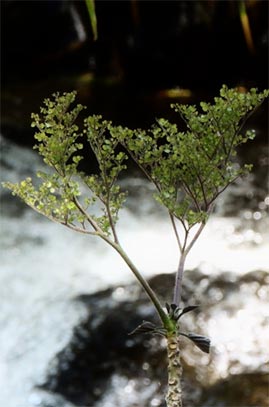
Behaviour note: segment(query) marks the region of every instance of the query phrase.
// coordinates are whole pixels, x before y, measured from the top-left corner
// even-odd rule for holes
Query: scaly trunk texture
[[[168,389],[167,393],[166,398],[167,407],[183,407],[182,400],[181,378],[183,370],[180,359],[180,352],[179,341],[176,333],[170,333],[167,337],[168,364]]]

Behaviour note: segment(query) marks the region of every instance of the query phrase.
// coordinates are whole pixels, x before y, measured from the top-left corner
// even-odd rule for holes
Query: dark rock
[[[220,381],[205,392],[202,402],[201,407],[250,407],[267,407],[269,398],[268,381],[269,377],[268,374],[256,372],[257,373],[249,373],[238,375],[231,375],[227,380]]]
[[[146,296],[137,285],[133,284],[103,291],[93,295],[83,295],[75,300],[84,302],[89,311],[89,316],[76,328],[71,342],[68,347],[58,354],[50,367],[48,376],[43,388],[62,395],[77,406],[89,406],[148,407],[154,405],[164,407],[164,397],[166,386],[166,357],[165,340],[147,335],[130,335],[128,334],[144,320],[159,323],[158,319]],[[263,365],[254,372],[239,366],[239,361],[227,360],[227,378],[223,380],[217,379],[214,348],[210,359],[206,356],[187,339],[182,339],[182,360],[184,368],[183,390],[185,407],[234,406],[238,407],[253,406],[263,407],[266,397],[266,377]],[[220,316],[224,309],[230,310],[232,302],[234,314],[237,308],[237,302],[232,299],[239,295],[242,281],[247,287],[256,282],[260,288],[268,277],[268,273],[264,272],[249,273],[245,276],[239,277],[229,274],[207,277],[198,270],[186,272],[183,297],[187,306],[203,302],[200,313],[196,310],[182,317],[182,326],[188,331],[205,334],[214,308],[217,304]],[[174,283],[174,274],[158,275],[150,280],[150,284],[158,293],[162,301],[168,301]],[[223,292],[223,297],[216,302],[216,293]],[[236,375],[231,372],[235,368],[240,372]],[[256,292],[251,291],[251,295],[256,296]]]

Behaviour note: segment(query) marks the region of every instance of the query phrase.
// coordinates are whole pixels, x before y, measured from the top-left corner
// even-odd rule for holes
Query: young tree
[[[160,318],[160,327],[146,320],[133,332],[144,332],[162,335],[167,338],[168,364],[168,387],[166,402],[168,407],[182,407],[180,347],[179,336],[183,335],[191,340],[203,351],[208,353],[210,348],[210,340],[204,336],[181,332],[179,323],[180,317],[198,307],[194,305],[181,306],[182,281],[186,257],[204,228],[217,198],[231,183],[251,170],[251,165],[235,165],[236,149],[239,145],[253,139],[255,135],[253,129],[242,134],[242,129],[247,119],[269,94],[268,90],[260,93],[254,88],[247,93],[240,93],[236,90],[223,86],[212,104],[201,102],[200,107],[176,104],[171,106],[179,114],[186,124],[186,131],[179,131],[176,124],[171,124],[168,120],[160,119],[149,130],[133,130],[114,125],[98,116],[91,116],[85,119],[83,132],[79,130],[75,122],[83,106],[69,107],[75,101],[75,92],[60,94],[54,94],[52,99],[46,99],[40,113],[32,115],[32,126],[37,128],[36,139],[38,143],[35,147],[50,169],[46,172],[37,172],[41,182],[38,188],[34,187],[30,177],[16,184],[7,182],[3,184],[35,210],[48,218],[77,232],[100,237],[116,250],[131,270],[148,295]],[[156,187],[155,199],[166,208],[179,249],[179,263],[176,275],[172,302],[164,307],[155,293],[122,247],[116,226],[118,216],[126,198],[126,192],[121,191],[118,181],[121,172],[127,168],[127,158],[132,158],[146,176]],[[83,157],[78,153],[83,149],[82,136],[87,140],[95,156],[99,166],[99,173],[90,175],[81,171],[79,165]],[[96,201],[102,204],[102,212],[98,216],[93,207]],[[83,183],[89,190],[89,195],[85,198],[80,191]]]

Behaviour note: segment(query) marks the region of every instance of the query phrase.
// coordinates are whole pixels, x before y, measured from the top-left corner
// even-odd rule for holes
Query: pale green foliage
[[[112,130],[111,122],[106,121],[102,121],[101,116],[92,116],[85,119],[85,131],[87,139],[98,162],[99,169],[100,171],[98,175],[82,176],[85,183],[94,194],[104,205],[104,216],[99,218],[99,221],[102,229],[107,229],[118,220],[118,212],[125,200],[126,194],[120,191],[120,188],[117,182],[120,172],[126,168],[124,162],[127,158],[127,155],[121,151],[117,151],[117,149],[119,142],[111,130]]]
[[[132,130],[118,126],[114,127],[111,122],[103,121],[100,116],[92,116],[85,119],[83,132],[97,160],[99,167],[99,174],[86,175],[79,170],[78,166],[82,158],[78,153],[84,146],[77,141],[81,136],[75,121],[83,106],[77,105],[72,111],[69,106],[75,101],[75,92],[54,95],[52,100],[46,99],[39,115],[33,114],[33,125],[39,131],[34,135],[38,143],[35,147],[43,158],[45,163],[53,169],[53,173],[38,172],[42,182],[38,189],[34,187],[30,178],[18,184],[5,183],[4,185],[21,198],[34,209],[53,220],[85,233],[100,232],[107,234],[112,231],[116,242],[115,224],[118,218],[118,213],[125,199],[125,193],[121,192],[117,182],[120,174],[126,168],[125,161],[127,157],[123,147],[136,162],[147,176],[155,184],[157,191],[155,199],[167,208],[171,216],[179,219],[187,231],[194,225],[206,221],[211,206],[221,192],[236,179],[250,170],[250,165],[240,166],[234,163],[237,146],[256,136],[252,130],[241,135],[241,128],[254,109],[259,106],[268,94],[268,90],[258,94],[257,89],[251,89],[249,93],[243,94],[223,86],[220,92],[220,97],[216,97],[213,104],[201,102],[199,110],[196,106],[173,105],[174,110],[180,114],[187,126],[187,131],[179,131],[176,124],[171,124],[168,120],[160,119],[148,130]],[[90,208],[97,200],[102,203],[103,215],[98,217],[94,216]],[[80,189],[81,182],[85,184],[91,191],[89,198],[82,199]]]
[[[83,108],[80,104],[71,111],[70,106],[74,101],[76,92],[54,95],[52,100],[46,99],[40,114],[32,114],[33,124],[39,131],[34,135],[38,143],[35,147],[50,168],[49,172],[37,172],[42,184],[37,188],[33,187],[31,177],[17,184],[5,183],[3,184],[39,213],[78,232],[98,235],[116,250],[131,270],[150,298],[162,322],[162,327],[157,327],[157,331],[168,338],[169,374],[169,391],[166,401],[172,405],[181,405],[181,395],[180,384],[181,370],[177,335],[181,334],[188,337],[208,353],[210,340],[199,335],[180,333],[178,322],[179,316],[197,307],[194,306],[180,308],[184,264],[187,255],[203,229],[214,202],[220,193],[236,179],[250,170],[252,166],[235,164],[236,148],[256,136],[252,130],[242,135],[241,130],[248,117],[262,102],[269,92],[259,93],[254,89],[244,95],[223,85],[219,96],[212,104],[201,102],[199,111],[195,106],[173,105],[187,125],[187,131],[179,131],[177,126],[162,118],[148,130],[133,130],[114,126],[97,115],[85,119],[83,134],[79,133],[75,120]],[[115,227],[118,217],[118,213],[124,202],[126,194],[121,192],[118,181],[121,172],[126,169],[127,153],[131,156],[147,177],[156,187],[156,198],[168,211],[177,240],[180,253],[180,259],[176,276],[173,299],[173,303],[164,310],[157,296],[123,249],[119,242]],[[78,166],[83,157],[77,153],[83,149],[83,144],[78,142],[81,135],[89,144],[99,166],[98,174],[84,174]],[[97,200],[101,203],[103,212],[100,217],[93,214],[97,212],[93,206]],[[179,237],[178,228],[175,218],[180,219],[184,238]],[[82,184],[90,190],[89,196],[84,197],[81,191]],[[156,331],[155,325],[146,322],[151,332]],[[196,225],[196,231],[193,235],[189,233],[191,228]],[[139,328],[145,329],[143,323]]]
[[[171,105],[180,114],[187,126],[187,131],[181,133],[175,124],[171,124],[168,120],[159,119],[156,124],[148,130],[133,130],[118,128],[121,141],[147,176],[156,186],[157,190],[156,199],[168,209],[170,214],[181,220],[187,228],[197,223],[205,221],[211,206],[221,192],[238,177],[245,174],[251,169],[250,165],[240,166],[234,163],[234,159],[238,145],[254,137],[253,131],[249,131],[243,136],[240,132],[243,125],[251,112],[262,103],[268,92],[258,93],[256,89],[252,89],[249,93],[243,94],[223,86],[220,92],[220,97],[214,98],[215,104],[201,102],[201,112],[196,106],[180,105]]]
[[[5,183],[5,186],[11,189],[14,195],[18,195],[21,198],[30,206],[37,211],[57,222],[65,224],[72,224],[75,222],[83,223],[86,217],[79,211],[74,202],[74,198],[80,195],[78,183],[71,178],[77,173],[77,166],[82,157],[74,154],[78,151],[82,149],[83,145],[76,140],[82,135],[77,133],[79,127],[74,123],[83,106],[79,105],[72,110],[68,111],[70,104],[75,100],[75,92],[72,93],[64,93],[61,97],[58,93],[53,95],[53,100],[45,99],[44,106],[40,110],[40,115],[36,114],[32,114],[32,127],[36,127],[38,131],[34,136],[39,143],[33,147],[38,150],[44,161],[48,166],[53,168],[54,173],[47,173],[39,171],[36,175],[43,181],[37,190],[33,185],[30,177],[18,184]]]
[[[78,127],[75,123],[78,115],[83,108],[79,103],[73,110],[68,111],[70,104],[74,102],[76,94],[73,92],[71,93],[65,93],[61,96],[57,93],[53,95],[54,100],[45,99],[44,103],[45,107],[41,107],[40,111],[41,115],[36,114],[32,114],[33,121],[31,126],[36,128],[40,131],[35,134],[35,138],[39,143],[34,147],[44,159],[44,162],[55,170],[61,177],[72,176],[76,171],[77,165],[83,157],[73,155],[84,146],[76,140],[82,135],[77,133]]]
[[[34,135],[38,142],[34,148],[38,150],[44,161],[54,171],[46,173],[39,171],[36,175],[43,181],[38,189],[33,186],[31,177],[17,184],[4,183],[4,186],[12,190],[13,194],[18,196],[38,212],[55,221],[79,231],[91,233],[92,229],[88,231],[86,224],[89,223],[95,232],[99,229],[107,235],[117,220],[118,212],[123,203],[125,194],[121,193],[119,186],[115,184],[120,173],[125,167],[123,163],[127,156],[122,152],[115,153],[118,142],[115,137],[111,137],[108,130],[110,123],[106,122],[100,123],[100,117],[94,116],[85,120],[85,133],[99,163],[100,175],[92,175],[88,176],[77,169],[82,157],[76,153],[83,148],[83,144],[76,142],[82,134],[77,133],[79,127],[74,123],[83,106],[79,105],[70,111],[70,104],[75,100],[76,92],[53,95],[53,100],[45,99],[44,106],[40,110],[41,114],[32,114],[32,127],[37,127],[39,131]],[[88,212],[88,208],[95,203],[98,197],[102,205],[104,215],[97,217]],[[90,196],[79,202],[82,182],[91,190]]]
[[[156,198],[168,211],[179,247],[180,257],[174,289],[173,304],[179,306],[181,298],[182,279],[185,260],[187,255],[203,229],[214,202],[220,193],[238,177],[247,173],[252,168],[247,165],[241,166],[234,162],[237,146],[256,136],[253,131],[248,131],[245,135],[241,135],[241,128],[249,116],[262,102],[269,92],[258,93],[254,88],[248,94],[242,94],[223,86],[219,97],[211,104],[202,102],[199,110],[194,106],[173,105],[188,126],[186,131],[179,131],[177,126],[162,118],[148,130],[133,130],[115,126],[98,116],[92,116],[85,119],[83,132],[79,133],[75,120],[83,108],[80,104],[72,110],[69,106],[74,102],[75,92],[54,95],[52,100],[46,99],[39,115],[33,114],[33,125],[39,131],[34,135],[38,142],[36,148],[46,164],[50,167],[48,172],[37,172],[42,184],[35,188],[30,177],[17,184],[7,182],[3,184],[39,213],[78,232],[98,235],[115,249],[124,260],[151,299],[167,332],[175,333],[176,323],[165,312],[157,296],[120,245],[115,226],[126,195],[120,189],[118,182],[121,172],[126,169],[127,152],[138,165],[147,177],[156,187]],[[82,172],[79,167],[82,158],[79,154],[87,141],[97,160],[99,167],[99,173],[89,175]],[[179,235],[175,218],[179,219],[183,228],[183,240]],[[96,200],[101,204],[102,212],[100,216],[96,215]],[[91,190],[86,198],[81,187]],[[193,235],[189,233],[196,224],[197,228]]]

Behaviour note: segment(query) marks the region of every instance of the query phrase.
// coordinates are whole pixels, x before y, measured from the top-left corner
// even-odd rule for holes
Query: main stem
[[[176,331],[167,334],[167,342],[168,364],[168,390],[165,399],[168,407],[183,407],[182,400],[182,396],[181,379],[183,371],[180,358],[180,349],[178,336]]]
[[[167,331],[167,343],[168,365],[168,389],[166,399],[167,407],[183,407],[182,402],[182,398],[181,379],[183,370],[180,359],[180,353],[179,340],[175,324],[164,311],[156,295],[147,282],[132,262],[121,246],[118,242],[114,242],[103,234],[99,235],[117,251],[131,270],[146,292],[155,307],[162,322]],[[185,256],[183,255],[180,262],[180,268],[182,271],[180,275],[181,281],[184,267]],[[177,287],[181,287],[180,283]]]

